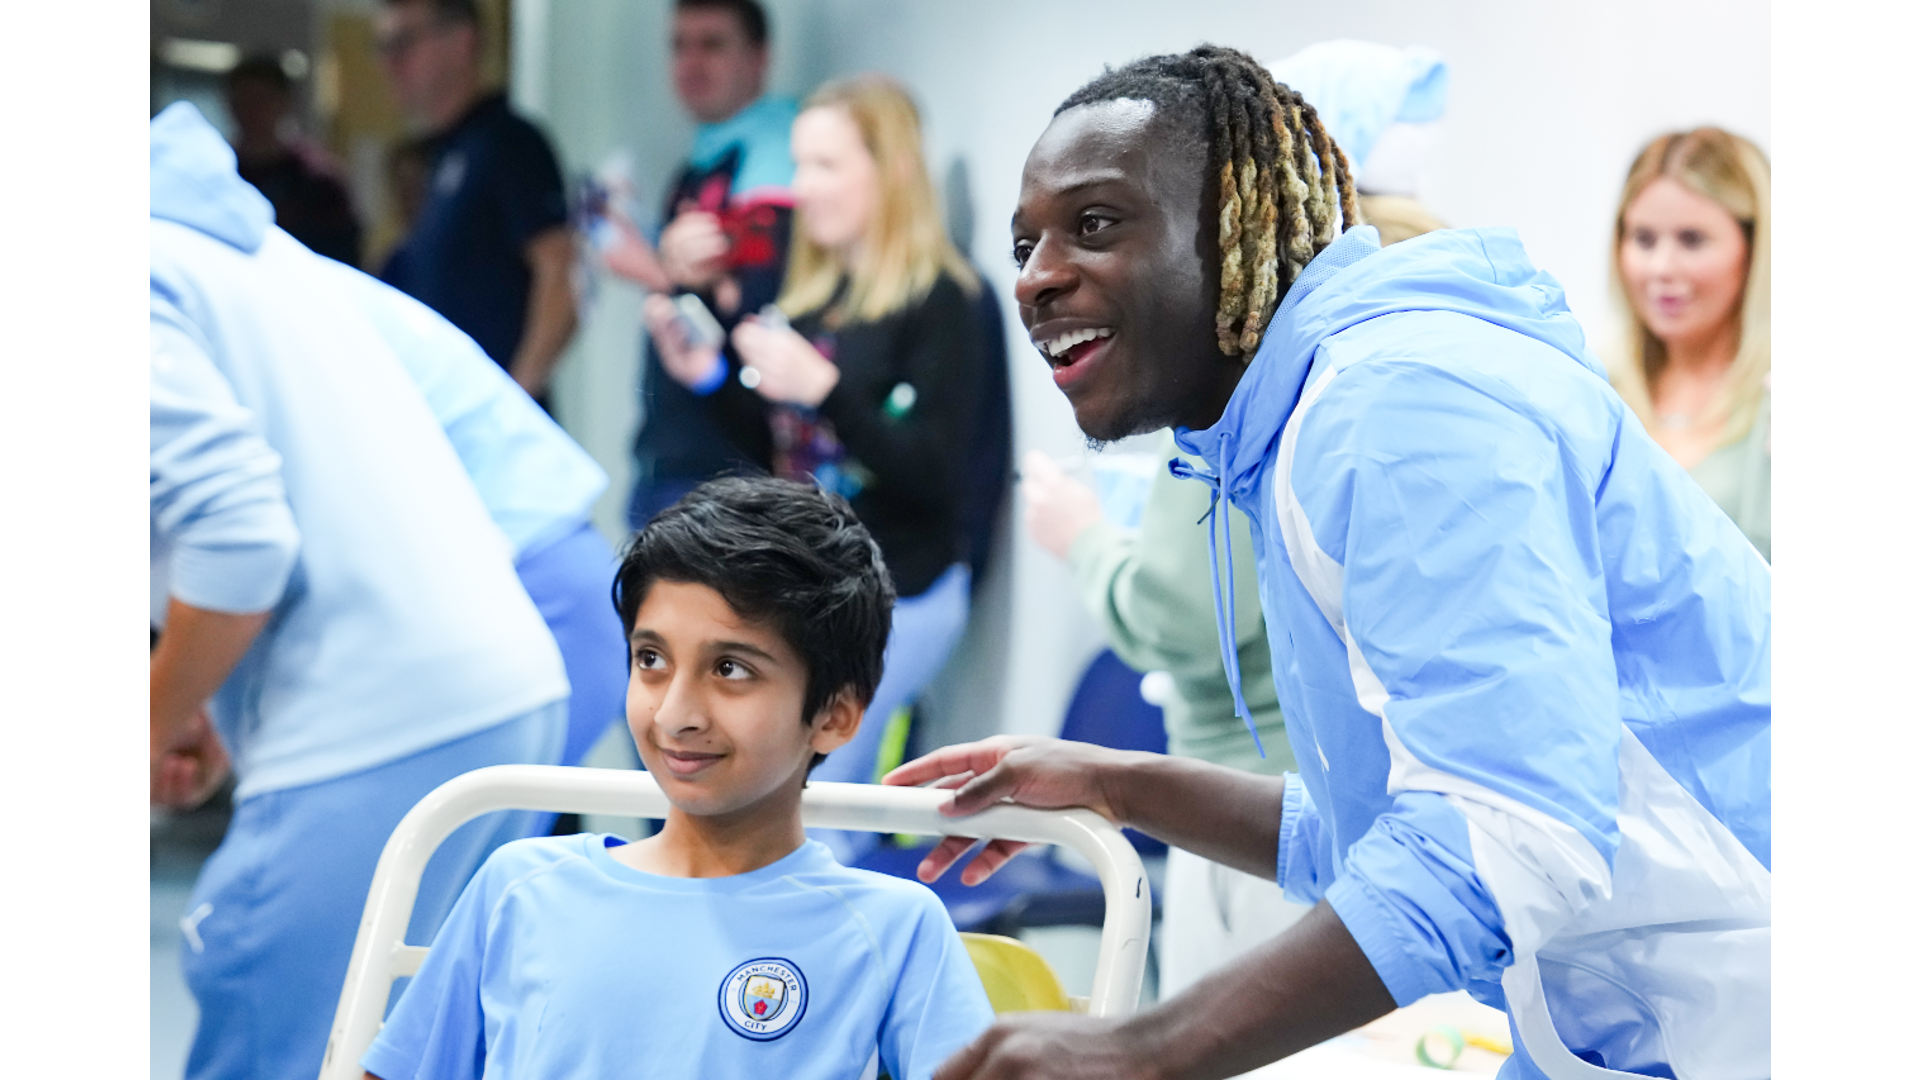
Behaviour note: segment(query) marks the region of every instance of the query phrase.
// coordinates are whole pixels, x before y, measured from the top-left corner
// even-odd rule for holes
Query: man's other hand
[[[1153,1076],[1152,1055],[1144,1052],[1117,1022],[1062,1013],[1032,1013],[1003,1016],[990,1029],[936,1070],[932,1080],[1128,1080]]]

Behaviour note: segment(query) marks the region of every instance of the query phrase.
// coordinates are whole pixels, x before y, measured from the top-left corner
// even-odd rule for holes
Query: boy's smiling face
[[[628,724],[643,761],[678,810],[702,818],[751,818],[761,812],[794,813],[813,754],[830,752],[852,739],[863,710],[845,694],[836,695],[811,725],[802,721],[808,671],[804,660],[773,626],[741,618],[719,593],[707,586],[662,580],[653,582],[636,614],[630,639],[631,671],[627,700]]]

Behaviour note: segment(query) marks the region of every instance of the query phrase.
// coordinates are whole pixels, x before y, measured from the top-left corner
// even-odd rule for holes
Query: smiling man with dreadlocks
[[[1308,104],[1239,51],[1205,46],[1112,69],[1067,99],[1028,157],[1013,232],[1021,316],[1088,438],[1100,442],[1169,426],[1206,471],[1186,470],[1250,516],[1276,685],[1300,774],[1268,778],[1187,760],[1009,736],[942,750],[896,770],[889,783],[959,782],[950,813],[967,814],[1004,799],[1039,807],[1086,806],[1215,861],[1273,878],[1313,911],[1266,945],[1149,1012],[1124,1022],[1038,1014],[1005,1020],[936,1074],[936,1080],[1232,1076],[1302,1049],[1432,993],[1461,989],[1510,1013],[1516,1047],[1501,1076],[1558,1080],[1623,1075],[1739,1080],[1770,1075],[1770,569],[1609,389],[1554,279],[1533,267],[1511,230],[1444,230],[1383,249],[1359,219],[1347,163]],[[996,841],[964,871],[976,883],[1018,849]],[[952,838],[928,856],[922,876],[946,871],[972,842]],[[1238,687],[1232,610],[1220,612],[1224,664]],[[1226,607],[1233,595],[1230,552],[1214,561]]]

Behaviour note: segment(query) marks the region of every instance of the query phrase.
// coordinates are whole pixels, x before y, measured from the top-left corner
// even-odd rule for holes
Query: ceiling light
[[[161,41],[158,52],[162,61],[173,67],[222,75],[231,70],[239,63],[242,54],[240,47],[232,43],[179,38],[168,38]]]

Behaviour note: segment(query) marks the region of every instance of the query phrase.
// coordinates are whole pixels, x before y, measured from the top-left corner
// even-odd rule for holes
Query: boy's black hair
[[[663,581],[703,585],[716,591],[740,617],[770,624],[805,661],[807,676],[801,720],[809,726],[840,690],[848,689],[863,706],[869,703],[881,678],[895,592],[877,544],[844,499],[810,485],[766,477],[726,477],[705,482],[652,520],[627,545],[613,585],[613,600],[627,636],[653,583]]]
[[[733,14],[738,25],[751,45],[761,47],[767,44],[769,36],[767,15],[762,5],[755,0],[676,0],[675,11],[695,9],[709,9],[724,10]]]

